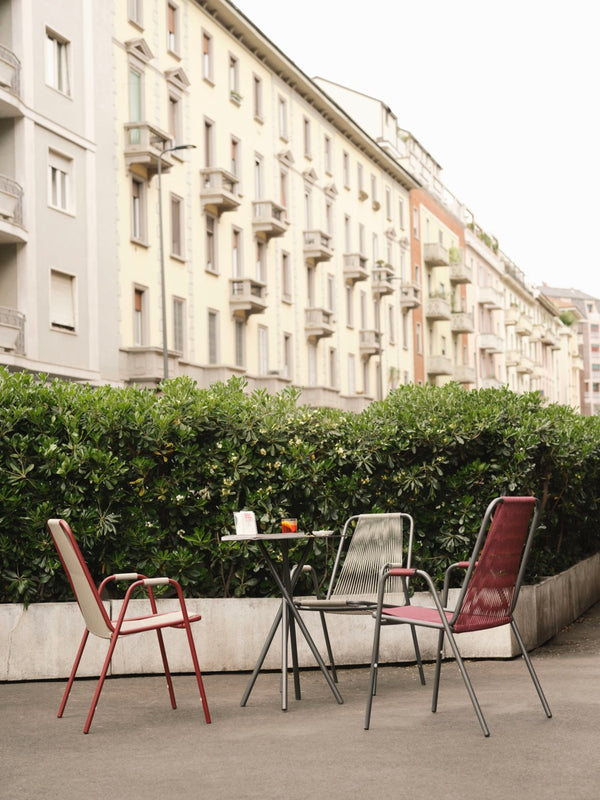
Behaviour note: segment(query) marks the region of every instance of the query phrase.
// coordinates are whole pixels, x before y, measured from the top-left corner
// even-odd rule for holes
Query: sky
[[[501,250],[523,271],[527,283],[577,289],[600,298],[600,142],[600,47],[598,43],[600,8],[595,0],[329,0],[306,0],[290,3],[280,0],[234,0],[234,5],[309,77],[319,76],[380,99],[392,109],[401,127],[410,131],[442,167],[441,181],[474,215],[478,225],[498,238]]]

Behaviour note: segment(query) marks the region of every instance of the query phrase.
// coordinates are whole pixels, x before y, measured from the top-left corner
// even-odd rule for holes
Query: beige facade
[[[310,80],[227,0],[39,0],[0,0],[0,364],[82,380],[156,386],[165,376],[190,375],[202,387],[235,374],[245,376],[251,388],[302,387],[302,402],[357,410],[401,383],[458,381],[467,388],[508,385],[518,391],[540,390],[550,399],[573,403],[580,366],[571,337],[549,300],[536,296],[520,271],[476,225],[472,215],[442,183],[440,166],[382,102],[322,79]]]

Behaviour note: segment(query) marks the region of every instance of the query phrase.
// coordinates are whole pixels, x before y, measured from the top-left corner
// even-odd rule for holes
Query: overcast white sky
[[[383,100],[443,168],[442,181],[473,212],[478,223],[499,239],[501,249],[522,269],[528,282],[576,288],[600,298],[600,48],[599,39],[600,7],[595,0],[389,0],[234,0],[235,5],[309,77],[321,76]]]

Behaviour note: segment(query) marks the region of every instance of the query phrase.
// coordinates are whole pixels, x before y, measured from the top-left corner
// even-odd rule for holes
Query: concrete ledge
[[[25,610],[20,604],[0,605],[0,681],[12,681],[63,678],[68,675],[83,631],[82,619],[76,603],[34,604]],[[278,599],[229,599],[208,598],[188,600],[189,610],[201,613],[204,619],[193,627],[201,667],[205,673],[252,670],[278,608]],[[566,571],[534,585],[523,587],[515,616],[528,650],[536,648],[600,600],[600,553]],[[369,615],[348,616],[328,614],[327,622],[336,660],[341,665],[369,664],[374,623]],[[114,655],[111,672],[115,675],[163,672],[154,632],[121,639]],[[459,645],[464,656],[470,658],[511,658],[519,652],[508,625],[494,630],[460,635]],[[414,660],[410,631],[405,625],[383,629],[380,663],[410,662]],[[191,661],[184,631],[166,630],[165,637],[170,666],[177,672],[191,672]],[[81,676],[98,676],[106,652],[107,642],[91,636],[79,672]],[[419,629],[419,639],[423,657],[428,661],[435,657],[437,632]],[[324,653],[324,643],[318,614],[306,611],[303,616],[320,651]],[[275,670],[280,664],[280,637],[276,636],[264,666]],[[299,654],[302,666],[314,666],[314,658],[300,636]],[[112,601],[109,607],[113,619],[118,613],[121,601]],[[159,605],[166,610],[174,603],[164,599]],[[137,611],[143,612],[145,601],[135,601]],[[416,598],[426,601],[427,595],[418,594]]]

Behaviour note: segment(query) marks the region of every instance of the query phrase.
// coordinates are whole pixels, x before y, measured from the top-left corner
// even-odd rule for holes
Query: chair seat
[[[413,623],[417,623],[423,626],[439,628],[443,627],[440,614],[436,608],[430,607],[405,605],[400,607],[388,608],[384,608],[381,616],[382,620],[388,619],[399,622]],[[443,610],[449,623],[452,618],[453,611]]]
[[[173,611],[128,618],[124,620],[120,632],[123,635],[166,627],[177,626],[184,626],[182,611]],[[201,615],[197,614],[187,615],[191,624],[201,619]],[[116,620],[113,620],[113,625],[116,625]]]

